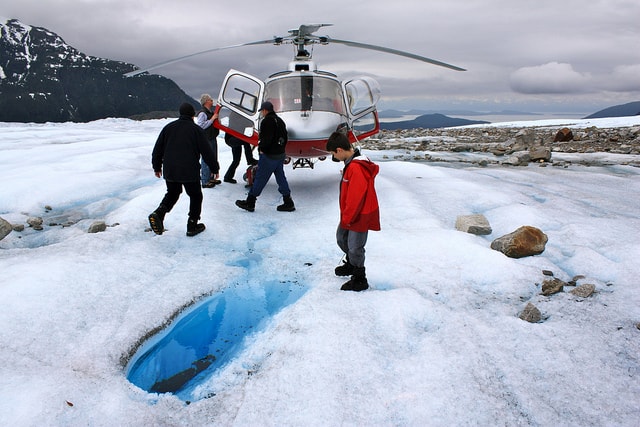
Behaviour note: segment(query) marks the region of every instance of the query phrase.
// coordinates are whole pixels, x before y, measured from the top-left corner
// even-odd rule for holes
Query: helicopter
[[[439,61],[407,52],[380,46],[322,36],[313,35],[321,28],[333,24],[307,24],[288,31],[288,36],[275,36],[269,39],[210,49],[177,58],[124,74],[130,77],[201,54],[228,49],[254,45],[269,44],[279,45],[292,44],[295,50],[294,57],[286,70],[273,73],[264,81],[249,74],[233,69],[229,70],[222,83],[215,110],[218,114],[218,120],[214,123],[215,127],[254,146],[258,145],[260,120],[259,107],[263,101],[271,101],[275,111],[286,122],[288,133],[288,142],[285,148],[286,164],[293,162],[293,168],[313,168],[316,160],[326,160],[328,153],[324,149],[328,137],[335,131],[345,132],[352,144],[378,133],[380,128],[376,105],[380,97],[380,87],[376,80],[367,76],[340,80],[336,74],[318,69],[307,46],[335,43],[397,55],[458,71],[465,71],[465,69]]]

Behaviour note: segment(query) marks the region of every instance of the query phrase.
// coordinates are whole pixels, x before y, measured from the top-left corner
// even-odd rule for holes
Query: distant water
[[[507,122],[526,121],[548,120],[553,119],[580,119],[591,113],[537,113],[535,114],[519,115],[515,114],[511,115],[486,115],[466,116],[461,118],[472,120],[478,120],[487,121],[493,123]]]
[[[516,114],[498,115],[463,115],[445,114],[449,117],[461,118],[470,120],[485,121],[493,123],[525,121],[547,120],[554,119],[580,119],[592,113],[584,112],[586,113],[544,113],[526,114],[520,115]],[[415,119],[419,115],[406,115],[401,117],[389,118],[381,118],[380,121],[384,123],[391,122],[406,121]]]

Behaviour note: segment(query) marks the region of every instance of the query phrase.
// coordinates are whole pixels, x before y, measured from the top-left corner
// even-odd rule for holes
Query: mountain
[[[198,109],[199,103],[182,91],[172,80],[156,75],[142,75],[127,79],[123,74],[134,69],[134,65],[85,55],[67,44],[56,34],[44,28],[26,25],[15,19],[0,22],[0,122],[63,122],[67,121],[84,122],[109,117],[128,117],[156,111],[176,111],[181,103],[190,102]]]
[[[442,114],[452,116],[466,117],[471,116],[511,115],[525,116],[530,115],[534,116],[541,114],[537,113],[526,112],[511,110],[504,110],[496,112],[484,112],[469,110],[422,110],[416,109],[408,111],[401,111],[390,109],[390,110],[379,111],[379,117],[388,119],[393,118],[398,118],[409,115],[416,115],[414,116],[429,114]]]
[[[624,117],[631,116],[640,115],[640,101],[636,101],[625,104],[618,105],[606,108],[590,115],[584,118],[587,119],[597,118],[620,117]]]
[[[475,124],[485,124],[491,122],[483,121],[476,121],[458,118],[449,117],[442,114],[427,114],[419,116],[412,120],[393,122],[384,122],[380,124],[380,128],[384,130],[412,129],[415,128],[438,128],[460,126]]]

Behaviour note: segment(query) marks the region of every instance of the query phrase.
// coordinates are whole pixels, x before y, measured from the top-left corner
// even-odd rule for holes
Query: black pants
[[[239,165],[241,160],[242,152],[244,149],[245,158],[248,165],[250,165],[256,162],[253,156],[252,147],[250,144],[237,139],[234,139],[239,142],[233,145],[229,144],[232,152],[232,162],[229,167],[224,176],[224,180],[229,180],[234,178],[236,170]]]
[[[189,219],[198,220],[199,221],[202,207],[203,196],[200,184],[198,181],[194,182],[186,182],[184,183],[180,182],[166,181],[167,191],[161,203],[167,212],[171,211],[171,210],[177,202],[182,191],[182,187],[184,186],[185,191],[190,198]]]

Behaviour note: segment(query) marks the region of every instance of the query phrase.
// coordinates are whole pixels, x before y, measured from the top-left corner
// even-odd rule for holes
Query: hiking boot
[[[365,267],[353,267],[354,271],[352,276],[350,280],[342,285],[341,290],[346,291],[352,291],[359,292],[365,290],[369,288],[368,282],[366,278],[365,271]]]
[[[255,208],[256,198],[255,196],[248,195],[247,199],[245,200],[236,200],[235,204],[240,208],[244,209],[250,212],[254,212]]]
[[[216,186],[215,182],[211,181],[208,182],[202,185],[202,188],[212,188]]]
[[[189,219],[187,225],[187,230],[186,235],[189,236],[194,236],[202,232],[206,229],[205,225],[201,223],[198,223],[197,220]]]
[[[159,235],[163,234],[164,230],[163,222],[166,211],[161,206],[153,212],[148,216],[149,223],[152,230],[155,234]]]
[[[347,260],[342,264],[340,265],[335,268],[335,275],[338,276],[349,276],[353,274],[354,273],[354,269],[355,267]]]
[[[360,278],[352,277],[350,280],[342,285],[341,290],[346,291],[352,291],[359,292],[368,289],[369,287],[366,277]]]
[[[224,178],[224,182],[227,183],[236,184],[237,182],[238,181],[233,178]]]
[[[277,207],[277,211],[279,211],[290,212],[295,211],[295,206],[293,201],[291,197],[289,196],[285,196],[284,195],[283,200],[284,203],[278,206]]]

